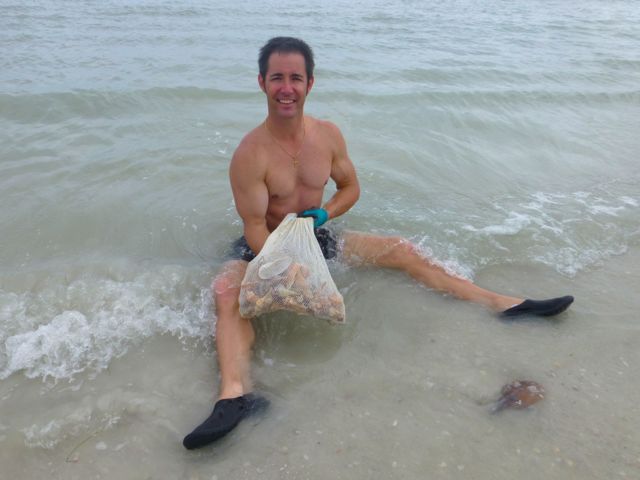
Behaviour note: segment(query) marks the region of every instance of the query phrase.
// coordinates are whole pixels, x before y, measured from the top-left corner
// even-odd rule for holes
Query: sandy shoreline
[[[528,321],[515,324],[502,323],[483,310],[423,290],[395,272],[342,271],[336,279],[339,285],[351,284],[345,295],[350,323],[334,329],[323,322],[284,316],[267,319],[260,324],[254,371],[257,387],[273,401],[269,415],[243,423],[235,433],[211,448],[188,453],[180,444],[182,437],[210,411],[214,394],[215,358],[209,345],[185,344],[170,336],[153,337],[111,364],[105,372],[54,385],[15,374],[2,382],[2,461],[5,478],[199,478],[203,479],[282,478],[420,478],[437,474],[439,478],[512,478],[634,478],[640,474],[640,437],[634,426],[640,387],[634,380],[633,367],[640,359],[636,346],[640,333],[633,316],[640,304],[634,293],[640,284],[640,251],[634,247],[627,254],[609,259],[603,266],[569,280],[543,268],[511,266],[482,270],[475,281],[505,291],[529,284],[532,296],[548,293],[573,293],[578,300],[567,314],[551,322]],[[487,405],[503,383],[515,378],[535,379],[547,387],[548,398],[530,411],[488,415]],[[379,298],[384,287],[387,300]]]

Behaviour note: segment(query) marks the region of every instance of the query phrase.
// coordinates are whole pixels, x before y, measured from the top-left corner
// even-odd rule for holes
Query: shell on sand
[[[523,409],[528,407],[544,399],[545,395],[544,387],[538,383],[533,381],[519,380],[508,383],[502,387],[500,398],[491,406],[491,413],[496,413],[506,408]]]

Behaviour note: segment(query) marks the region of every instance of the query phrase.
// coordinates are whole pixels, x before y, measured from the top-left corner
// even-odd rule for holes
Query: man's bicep
[[[334,155],[332,160],[331,177],[335,182],[337,187],[341,188],[348,185],[357,184],[357,177],[355,168],[348,154],[346,143],[341,133],[337,127],[332,126],[332,134],[335,147]]]
[[[261,223],[266,221],[266,216],[268,205],[268,190],[263,176],[254,168],[250,168],[245,159],[234,157],[230,169],[230,180],[236,208],[244,223]]]

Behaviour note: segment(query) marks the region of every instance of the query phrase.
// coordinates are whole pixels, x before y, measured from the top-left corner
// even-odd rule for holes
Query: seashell
[[[273,299],[271,295],[267,295],[261,298],[260,298],[255,302],[255,306],[256,306],[258,310],[263,310],[261,309],[268,308],[273,303]]]
[[[283,298],[291,297],[294,296],[298,295],[298,292],[291,290],[287,288],[283,285],[278,285],[275,289],[275,294]]]
[[[300,264],[296,263],[292,264],[286,274],[284,284],[287,289],[291,289],[295,282],[297,277],[300,270]]]
[[[538,383],[533,381],[514,381],[503,386],[500,397],[491,407],[491,413],[496,413],[506,408],[523,409],[528,407],[544,399],[545,393],[544,387]]]
[[[249,289],[246,293],[246,301],[250,303],[255,303],[258,299],[259,298],[256,294],[256,293],[250,290]]]
[[[310,270],[306,265],[300,264],[300,273],[303,278],[308,278],[310,274]]]
[[[286,271],[292,262],[292,258],[283,256],[275,259],[260,266],[258,270],[258,274],[259,278],[263,280],[267,280],[279,275]]]

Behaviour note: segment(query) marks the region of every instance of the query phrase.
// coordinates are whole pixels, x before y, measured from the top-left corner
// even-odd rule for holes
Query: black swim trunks
[[[337,251],[337,241],[334,234],[329,230],[325,228],[318,228],[313,230],[314,232],[319,244],[324,257],[324,258],[328,260],[336,257]],[[240,259],[249,262],[254,259],[256,255],[249,246],[244,236],[234,241],[231,247],[231,257],[234,259]]]

